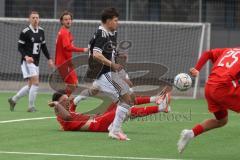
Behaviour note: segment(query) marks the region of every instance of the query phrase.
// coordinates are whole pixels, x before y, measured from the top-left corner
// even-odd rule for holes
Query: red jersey
[[[222,49],[217,49],[212,51],[215,51],[211,54],[215,55],[216,58],[213,58],[215,61],[210,74],[208,78],[208,84],[209,84],[228,83],[234,80],[236,80],[240,78],[240,48],[226,48]]]
[[[63,129],[63,130],[68,131],[75,131],[80,130],[82,126],[84,126],[89,119],[90,119],[90,115],[78,113],[75,112],[76,107],[77,106],[72,103],[74,102],[71,102],[69,110],[70,110],[71,119],[67,121],[63,120],[60,116],[57,116],[57,119],[58,121],[61,125]]]
[[[58,33],[56,41],[56,47],[55,60],[55,64],[57,67],[62,64],[69,60],[71,61],[72,57],[72,52],[84,52],[84,48],[78,48],[73,45],[73,37],[71,33],[67,28],[63,27],[61,27]]]
[[[218,48],[214,49],[207,51],[203,53],[195,66],[195,70],[196,68],[199,72],[201,70],[205,63],[209,60],[212,60],[210,61],[214,64],[220,56],[224,53],[223,51],[228,49],[229,48],[225,48],[219,49],[221,48]]]

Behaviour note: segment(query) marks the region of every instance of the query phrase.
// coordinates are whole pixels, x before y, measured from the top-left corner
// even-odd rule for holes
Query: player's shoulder
[[[109,35],[108,31],[103,27],[101,26],[99,26],[96,31],[96,36],[99,36],[103,38],[107,38]]]
[[[27,27],[23,28],[22,31],[23,34],[28,33],[26,32],[30,31],[30,29],[28,25]]]
[[[39,28],[37,28],[41,31],[45,31],[44,30],[43,28],[39,26]]]
[[[214,48],[209,50],[213,53],[219,52],[222,52],[227,51],[232,49],[230,48]]]
[[[65,35],[70,33],[71,32],[67,29],[63,27],[62,26],[59,30],[58,34],[61,35]]]
[[[236,48],[232,48],[232,50],[240,52],[238,51],[240,51],[240,47],[234,47]]]

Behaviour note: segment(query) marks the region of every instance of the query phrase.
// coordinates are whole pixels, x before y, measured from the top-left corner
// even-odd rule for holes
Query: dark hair
[[[114,8],[113,8],[109,7],[111,8],[106,8],[102,11],[101,15],[101,19],[102,23],[107,23],[105,22],[109,19],[112,19],[116,17],[119,17],[119,15],[118,11]]]
[[[52,101],[58,101],[60,97],[61,97],[65,94],[67,93],[63,90],[60,90],[56,92],[52,95]]]
[[[38,12],[33,10],[34,11],[30,11],[29,13],[29,17],[33,14],[38,14],[39,16],[39,13]]]
[[[73,19],[73,14],[72,13],[68,11],[65,11],[61,14],[60,19],[60,24],[62,21],[64,16],[66,15],[70,15],[71,19]]]

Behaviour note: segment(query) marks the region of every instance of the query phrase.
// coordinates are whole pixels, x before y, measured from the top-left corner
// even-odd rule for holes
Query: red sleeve
[[[215,63],[219,57],[223,54],[226,49],[227,48],[220,49],[222,48],[216,48],[218,49],[214,49],[207,51],[206,51],[203,53],[195,66],[195,70],[196,68],[199,72],[201,70],[205,63],[209,60],[211,60],[212,63]]]
[[[80,48],[73,46],[75,45],[70,45],[72,46],[65,48],[68,50],[74,52],[84,52],[84,48]]]
[[[74,52],[84,52],[84,48],[79,48],[74,46],[71,41],[73,40],[71,40],[71,36],[70,32],[64,31],[62,35],[62,42],[63,48],[67,50],[67,51]]]
[[[195,66],[195,69],[199,71],[200,71],[206,62],[210,59],[211,55],[211,51],[207,51],[203,53]]]

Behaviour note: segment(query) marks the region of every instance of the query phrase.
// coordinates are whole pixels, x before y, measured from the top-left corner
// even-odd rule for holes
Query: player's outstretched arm
[[[196,63],[195,67],[190,68],[190,69],[189,71],[192,76],[195,77],[199,75],[199,72],[208,60],[211,59],[211,51],[207,51],[203,53],[200,58],[197,62],[197,65]]]
[[[66,45],[64,48],[68,51],[73,52],[87,52],[88,50],[88,48],[80,48],[76,47],[72,44],[68,44],[70,45]]]

